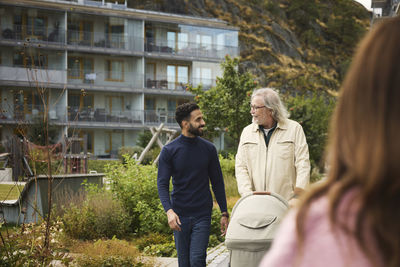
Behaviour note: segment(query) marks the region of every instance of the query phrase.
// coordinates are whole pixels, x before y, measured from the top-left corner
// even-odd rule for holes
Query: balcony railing
[[[107,126],[107,124],[111,127],[122,125],[126,126],[127,124],[134,125],[153,125],[163,123],[172,125],[176,125],[175,118],[175,111],[137,110],[112,111],[108,111],[104,108],[90,108],[68,107],[68,120],[70,124],[77,123],[83,124],[94,125],[99,123],[103,125]]]
[[[13,25],[12,28],[6,28],[2,30],[0,35],[0,39],[7,40],[22,41],[26,42],[51,44],[58,43],[64,43],[65,41],[64,34],[65,36],[65,31],[61,29],[48,27],[36,27],[34,28],[30,25]]]
[[[20,104],[16,104],[5,106],[3,102],[3,106],[0,112],[0,122],[5,123],[23,123],[21,124],[28,123],[33,123],[38,120],[43,118],[45,107],[42,105],[36,105],[24,103]],[[60,106],[56,106],[51,108],[48,112],[48,116],[47,117],[50,123],[65,123],[66,119],[64,108]]]
[[[33,67],[24,67],[20,66],[14,67],[0,65],[0,80],[6,81],[25,82],[53,83],[64,84],[67,82],[67,74],[66,70],[48,69],[39,68]]]
[[[68,84],[81,84],[99,86],[109,86],[111,82],[113,86],[121,87],[138,88],[143,88],[143,75],[132,75],[131,73],[118,71],[105,71],[101,72],[93,70],[79,69],[68,69]]]
[[[103,32],[93,32],[83,31],[67,30],[67,45],[73,45],[77,47],[86,47],[92,49],[100,48],[105,49],[112,49],[132,51],[141,52],[143,51],[143,38],[136,36],[129,36],[126,34],[106,34]]]
[[[203,89],[207,90],[208,89],[209,89],[216,84],[216,79],[194,78],[190,79],[186,81],[183,80],[185,79],[180,79],[183,81],[179,81],[175,76],[157,76],[157,78],[156,79],[150,78],[146,75],[146,80],[145,87],[151,89],[153,89],[178,90],[176,91],[182,90],[182,91],[186,90],[188,84],[195,86],[202,84]]]
[[[153,53],[162,53],[178,55],[185,56],[207,58],[217,58],[222,59],[228,54],[234,57],[238,55],[239,51],[238,47],[226,46],[222,45],[210,44],[201,44],[194,42],[174,42],[172,43],[166,40],[164,41],[159,41],[155,42],[152,38],[147,38],[145,45],[145,51]]]

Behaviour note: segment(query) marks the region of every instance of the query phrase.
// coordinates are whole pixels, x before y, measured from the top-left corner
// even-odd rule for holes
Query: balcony
[[[44,111],[45,109],[43,105],[21,104],[14,104],[13,106],[9,105],[5,107],[3,102],[3,107],[0,111],[0,123],[9,124],[31,124],[38,120],[43,118]],[[50,124],[62,124],[66,122],[65,112],[63,112],[64,108],[60,106],[52,107],[48,113],[48,119]]]
[[[67,44],[72,48],[76,50],[88,51],[105,52],[117,52],[122,53],[143,52],[143,38],[136,36],[129,36],[126,34],[106,34],[103,32],[92,32],[82,31],[68,30]]]
[[[150,78],[146,76],[146,80],[145,87],[148,89],[175,90],[173,91],[186,91],[187,85],[190,84],[196,87],[200,85],[201,83],[203,90],[207,90],[216,85],[216,80],[214,79],[196,78],[191,79],[190,78],[188,82],[179,82],[179,78],[177,80],[175,76],[159,76],[155,79]]]
[[[143,75],[134,75],[130,73],[117,71],[106,71],[101,72],[92,70],[68,69],[68,86],[71,88],[75,87],[78,88],[84,87],[84,88],[109,91],[110,87],[117,88],[134,88],[139,89],[143,88]]]
[[[149,53],[166,54],[177,56],[196,58],[222,59],[228,54],[234,57],[238,55],[239,51],[238,47],[226,46],[211,44],[203,45],[193,42],[174,42],[172,46],[168,40],[163,41],[159,41],[155,42],[152,38],[147,38],[145,45],[145,51]]]
[[[64,45],[65,41],[64,34],[65,36],[65,31],[57,28],[45,27],[37,27],[33,29],[33,27],[29,25],[13,25],[12,28],[6,28],[1,31],[0,38],[0,42],[5,43],[11,43],[20,42],[36,44],[40,44],[41,46],[45,46]]]
[[[6,84],[10,83],[14,85],[19,84],[23,85],[23,84],[32,82],[45,83],[46,85],[57,84],[62,85],[66,84],[67,80],[67,74],[66,70],[49,69],[35,68],[29,68],[21,66],[10,66],[0,65],[0,83]]]
[[[113,128],[117,127],[126,128],[139,128],[150,125],[158,125],[162,123],[166,124],[172,127],[179,127],[175,120],[175,111],[167,112],[168,111],[145,110],[140,110],[108,111],[104,108],[90,108],[68,107],[68,121],[71,126],[92,127],[102,127]]]

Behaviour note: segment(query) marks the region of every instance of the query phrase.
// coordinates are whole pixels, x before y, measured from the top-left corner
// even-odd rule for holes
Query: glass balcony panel
[[[79,69],[68,69],[68,83],[77,85],[82,84],[97,86],[111,86],[115,87],[143,88],[143,75],[133,75],[116,71],[105,71],[100,72],[95,70]]]
[[[3,39],[10,40],[31,42],[50,43],[64,43],[64,33],[66,32],[58,27],[59,23],[56,21],[55,26],[49,27],[37,25],[34,27],[31,25],[18,25],[14,24],[11,28],[3,28],[0,35],[0,40]]]

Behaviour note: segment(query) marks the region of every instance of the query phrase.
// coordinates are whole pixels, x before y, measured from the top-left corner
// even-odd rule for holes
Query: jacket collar
[[[287,128],[287,120],[285,120],[277,123],[277,127],[275,128],[278,128],[282,130],[286,130]],[[259,125],[256,123],[254,121],[251,125],[251,128],[253,132],[255,132],[259,130]]]

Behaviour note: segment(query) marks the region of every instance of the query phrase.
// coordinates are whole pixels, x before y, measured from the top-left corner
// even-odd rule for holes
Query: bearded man
[[[206,267],[206,252],[209,240],[213,202],[210,190],[210,181],[218,204],[222,213],[220,222],[222,235],[226,233],[229,215],[227,209],[225,190],[221,168],[215,146],[210,142],[200,137],[203,133],[205,123],[202,113],[196,103],[186,103],[177,107],[175,117],[182,130],[181,135],[172,142],[163,147],[160,156],[157,181],[159,197],[168,218],[168,224],[173,231],[178,255],[178,262],[180,267]],[[173,190],[170,197],[169,187],[171,176],[172,178]]]

